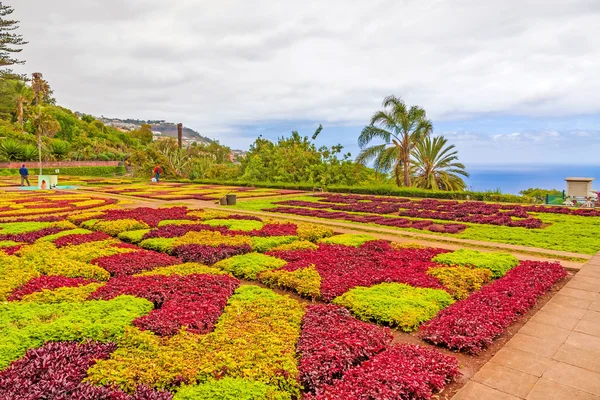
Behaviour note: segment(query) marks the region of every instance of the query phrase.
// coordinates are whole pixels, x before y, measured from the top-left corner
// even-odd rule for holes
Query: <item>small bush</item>
[[[216,267],[231,273],[238,278],[255,280],[259,273],[279,268],[285,265],[286,261],[273,257],[257,253],[248,253],[250,254],[239,255],[220,261],[214,265]]]
[[[299,240],[291,243],[280,245],[269,250],[273,252],[278,251],[284,251],[305,250],[314,250],[318,249],[318,245],[306,240]]]
[[[139,229],[141,230],[126,231],[118,234],[118,238],[123,241],[136,244],[142,241],[144,236],[151,230],[149,229]]]
[[[152,238],[143,240],[138,245],[143,248],[148,250],[152,250],[165,253],[170,253],[174,246],[174,242],[178,239],[176,238]]]
[[[370,287],[358,287],[350,290],[341,296],[334,299],[333,303],[344,306],[351,310],[356,317],[364,321],[383,324],[394,327],[398,327],[404,331],[409,332],[415,330],[422,323],[431,319],[440,311],[454,302],[451,296],[445,290],[413,287],[408,285],[396,283],[384,283]]]
[[[196,400],[200,399],[205,400],[291,400],[291,394],[280,392],[277,388],[261,382],[251,381],[238,378],[227,378],[211,381],[195,386],[186,386],[181,388],[174,397],[174,400]]]
[[[23,296],[21,300],[23,302],[33,302],[43,304],[52,304],[70,302],[81,302],[86,301],[89,296],[103,285],[102,283],[93,283],[91,284],[75,287],[63,287],[53,290],[43,289],[39,292],[37,292]]]
[[[390,245],[393,249],[399,250],[408,249],[424,249],[428,247],[414,242],[407,242],[401,243],[395,242],[391,242]]]
[[[461,249],[450,253],[440,254],[433,258],[434,262],[447,265],[468,266],[487,269],[491,271],[494,278],[499,278],[505,275],[511,269],[519,265],[519,260],[511,254],[499,252],[481,252],[473,250]]]
[[[364,244],[368,242],[378,240],[371,235],[365,234],[342,234],[319,240],[319,243],[330,244],[336,244],[355,247],[359,247]]]
[[[251,237],[252,247],[255,251],[263,253],[268,251],[276,247],[284,244],[288,244],[298,240],[298,236],[272,236],[268,237]]]
[[[174,241],[173,247],[189,244],[194,244],[214,246],[218,246],[222,244],[230,246],[252,245],[252,238],[245,236],[223,236],[220,232],[203,231],[198,232],[188,232],[183,236]]]
[[[201,264],[197,263],[190,262],[188,263],[156,268],[150,271],[146,271],[133,276],[142,276],[165,275],[165,276],[178,275],[206,274],[211,275],[219,275],[228,274],[227,272]]]
[[[246,231],[259,230],[263,228],[264,224],[260,221],[248,220],[226,219],[214,219],[203,222],[205,224],[211,226],[224,226],[231,230],[242,231]]]
[[[320,297],[321,277],[313,264],[309,267],[290,271],[279,269],[280,270],[266,271],[262,272],[258,277],[260,281],[271,287],[275,287],[294,290],[299,294],[307,298],[316,299]]]
[[[333,229],[319,225],[307,223],[297,223],[297,235],[300,239],[305,240],[312,242],[316,242],[321,239],[333,236]]]
[[[109,235],[114,237],[123,232],[127,231],[131,231],[144,229],[148,229],[149,227],[146,223],[138,221],[134,219],[122,219],[120,220],[110,220],[106,221],[102,220],[97,222],[93,224],[92,229],[103,232]],[[86,223],[82,224],[83,227]]]
[[[467,267],[444,267],[440,268],[432,268],[427,271],[427,274],[435,277],[445,286],[456,300],[466,299],[471,292],[481,289],[482,285],[486,284],[492,280],[492,274],[490,270],[481,268],[476,269]]]
[[[42,237],[42,238],[38,239],[39,241],[43,241],[54,242],[58,239],[66,236],[77,235],[84,235],[92,232],[89,230],[80,228],[76,228],[76,229],[67,230],[59,232],[58,233]]]

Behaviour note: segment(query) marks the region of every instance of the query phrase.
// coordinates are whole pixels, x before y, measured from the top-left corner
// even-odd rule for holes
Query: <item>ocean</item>
[[[594,190],[600,190],[600,165],[486,165],[467,165],[467,170],[471,177],[465,180],[469,190],[478,191],[494,190],[499,189],[502,193],[513,194],[517,194],[522,190],[535,187],[545,189],[551,189],[566,190],[566,185],[565,178],[570,177],[585,177],[596,178],[593,184]]]

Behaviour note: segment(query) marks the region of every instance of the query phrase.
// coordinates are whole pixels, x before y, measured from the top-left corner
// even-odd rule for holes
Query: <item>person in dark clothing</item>
[[[153,172],[155,175],[156,182],[159,182],[160,178],[160,173],[161,175],[163,171],[159,164],[156,164],[155,168],[154,168]]]
[[[29,180],[29,174],[28,170],[25,165],[26,164],[23,164],[19,171],[20,172],[21,180],[21,186],[25,186],[24,185],[25,180],[27,182],[27,186],[31,186]]]

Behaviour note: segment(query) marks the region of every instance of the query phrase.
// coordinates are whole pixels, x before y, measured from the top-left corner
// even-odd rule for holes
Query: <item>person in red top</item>
[[[160,178],[160,174],[164,173],[163,172],[163,171],[159,164],[156,164],[155,168],[154,168],[153,172],[155,176],[156,182],[159,182]]]

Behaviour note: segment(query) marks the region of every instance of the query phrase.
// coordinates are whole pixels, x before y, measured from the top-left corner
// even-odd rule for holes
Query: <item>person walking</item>
[[[159,164],[156,164],[155,168],[154,168],[153,172],[155,176],[156,182],[159,182],[160,178],[160,176],[163,172],[163,171]]]
[[[27,182],[27,186],[31,186],[30,183],[29,178],[29,174],[28,170],[25,165],[26,164],[23,164],[19,171],[21,178],[21,185],[23,188],[25,180]]]

